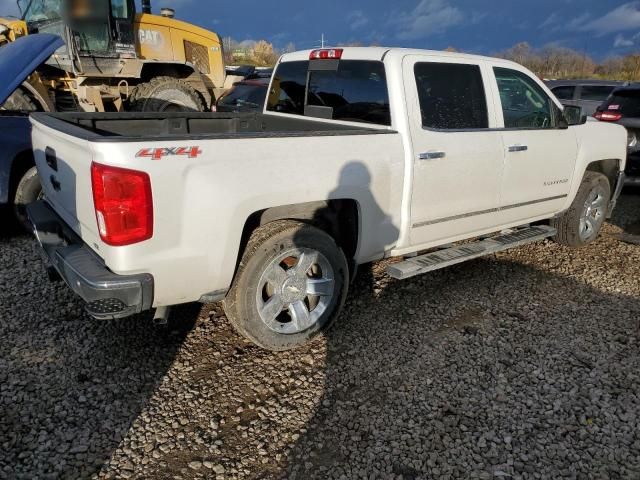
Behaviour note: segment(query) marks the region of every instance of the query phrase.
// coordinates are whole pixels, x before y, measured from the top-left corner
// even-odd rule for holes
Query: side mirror
[[[564,119],[563,119],[566,124],[566,129],[570,126],[580,125],[586,123],[587,119],[587,116],[582,114],[582,108],[578,106],[566,105],[563,112]]]

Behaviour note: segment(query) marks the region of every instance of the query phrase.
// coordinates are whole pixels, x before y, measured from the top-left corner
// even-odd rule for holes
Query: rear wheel
[[[241,334],[259,346],[268,350],[279,351],[289,350],[303,345],[324,334],[340,313],[347,295],[349,274],[347,262],[342,251],[328,234],[312,226],[292,221],[280,221],[260,228],[253,234],[244,254],[233,285],[224,303],[225,311],[230,321]]]
[[[597,238],[605,222],[611,198],[611,188],[608,178],[600,173],[587,171],[572,206],[566,212],[552,222],[552,226],[559,230],[554,241],[570,247],[582,247],[594,242]]]
[[[31,229],[26,213],[26,206],[29,204],[42,198],[43,192],[36,167],[32,167],[21,177],[16,187],[13,204],[15,215],[20,224],[27,230]]]
[[[132,111],[146,112],[175,112],[190,111],[201,112],[205,110],[205,105],[203,99],[196,89],[183,80],[171,77],[157,77],[146,83],[138,85],[134,90],[130,98],[129,104]]]

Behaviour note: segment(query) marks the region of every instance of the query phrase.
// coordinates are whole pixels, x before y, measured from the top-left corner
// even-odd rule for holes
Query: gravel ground
[[[230,328],[218,305],[184,307],[175,312],[167,330],[154,329],[148,316],[110,323],[87,319],[80,304],[62,284],[49,284],[32,240],[21,236],[0,239],[0,478],[221,478],[318,478],[639,479],[640,472],[640,247],[619,240],[618,234],[640,228],[640,195],[624,196],[615,217],[597,244],[578,252],[547,242],[466,264],[406,282],[396,282],[381,276],[382,263],[359,277],[340,322],[326,341],[295,353],[268,354],[246,343]]]

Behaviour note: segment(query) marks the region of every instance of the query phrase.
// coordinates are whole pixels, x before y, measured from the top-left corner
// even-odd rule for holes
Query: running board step
[[[556,235],[557,230],[549,226],[534,226],[520,229],[476,242],[465,244],[434,252],[406,260],[388,267],[387,272],[391,277],[401,280],[448,267],[456,264],[542,240]]]

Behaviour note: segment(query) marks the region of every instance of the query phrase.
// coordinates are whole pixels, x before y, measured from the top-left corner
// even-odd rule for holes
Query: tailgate
[[[32,117],[32,136],[34,155],[38,171],[43,187],[45,198],[63,220],[80,236],[90,245],[94,245],[98,237],[91,182],[91,165],[93,156],[90,143],[85,139],[73,135],[47,126]],[[59,121],[62,125],[66,122]]]

